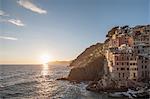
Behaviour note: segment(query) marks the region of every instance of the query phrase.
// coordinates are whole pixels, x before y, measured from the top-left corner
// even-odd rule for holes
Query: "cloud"
[[[23,7],[37,13],[42,14],[46,14],[47,12],[47,11],[42,9],[38,7],[34,4],[30,1],[32,0],[21,0],[17,1],[18,4]]]
[[[25,25],[21,20],[15,19],[2,19],[1,17],[0,22],[0,23],[3,22],[9,23],[13,24],[17,26],[25,26]]]
[[[7,20],[7,22],[11,23],[17,26],[24,26],[24,25],[21,20],[12,19],[8,19],[10,20]]]
[[[0,36],[0,39],[11,40],[19,40],[17,38],[13,37],[4,36]]]
[[[7,14],[2,10],[0,10],[0,16],[10,16]]]
[[[0,10],[0,16],[7,16],[7,18],[5,17],[0,18],[0,22],[6,22],[19,26],[24,26],[23,22],[21,20],[15,19],[8,19],[9,14],[8,14],[2,10]]]

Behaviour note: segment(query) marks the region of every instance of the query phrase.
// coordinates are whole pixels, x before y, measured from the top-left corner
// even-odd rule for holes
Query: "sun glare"
[[[41,62],[44,64],[49,63],[47,62],[52,61],[52,56],[48,55],[42,55],[41,58]]]

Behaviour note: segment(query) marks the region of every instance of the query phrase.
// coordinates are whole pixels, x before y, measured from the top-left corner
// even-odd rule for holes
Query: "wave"
[[[24,94],[20,92],[17,92],[13,93],[0,93],[0,97],[3,99],[8,98],[17,97],[21,95],[22,95]]]
[[[13,85],[25,85],[36,84],[40,82],[34,80],[34,81],[21,82],[16,84]]]
[[[0,75],[0,80],[9,79],[15,78],[19,78],[25,76],[35,75],[33,74],[35,73],[16,73],[18,74],[13,74],[6,76],[2,75],[1,77]]]
[[[33,85],[36,84],[41,83],[35,80],[32,81],[28,81],[22,82],[12,83],[7,85],[3,85],[0,87],[4,89],[7,88],[7,89],[10,88],[20,86],[32,85],[33,83]]]
[[[33,80],[35,81],[29,81],[16,83],[6,86],[1,86],[0,88],[0,99],[1,99],[1,97],[6,98],[17,97],[21,96],[25,96],[26,94],[31,92],[34,91],[31,86],[32,84],[32,86],[39,83],[40,82]]]

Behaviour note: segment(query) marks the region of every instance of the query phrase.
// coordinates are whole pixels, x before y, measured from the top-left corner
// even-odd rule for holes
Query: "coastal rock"
[[[95,59],[90,63],[83,67],[76,67],[72,68],[68,77],[68,80],[73,81],[92,81],[96,79],[98,79],[103,76],[104,72],[104,58],[105,60],[104,56],[101,56]]]
[[[89,47],[84,51],[74,60],[70,63],[70,67],[84,67],[91,62],[103,54],[103,45],[105,44],[101,43],[98,43]]]
[[[111,78],[107,75],[105,76],[104,74],[103,78],[99,79],[101,80],[90,82],[90,84],[85,88],[88,90],[98,92],[125,92],[129,89],[137,90],[137,88],[142,88],[147,85],[143,84],[145,83],[139,82],[132,80],[119,81]]]
[[[126,91],[129,89],[125,87],[120,87],[118,83],[120,82],[117,81],[112,79],[107,76],[103,76],[103,78],[98,81],[94,81],[89,84],[86,88],[86,89],[90,91],[101,92],[115,92],[122,91]]]
[[[82,53],[74,60],[72,62],[70,65],[71,68],[72,66],[72,68],[68,76],[68,80],[73,81],[93,81],[93,80],[101,78],[104,74],[105,71],[104,66],[106,62],[105,56],[103,54],[103,45],[102,43],[98,43],[95,45],[93,45],[88,48]]]

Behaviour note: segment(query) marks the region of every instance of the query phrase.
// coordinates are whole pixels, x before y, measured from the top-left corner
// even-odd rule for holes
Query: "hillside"
[[[84,67],[85,66],[94,60],[96,60],[94,59],[102,55],[103,43],[98,43],[89,47],[84,51],[74,60],[70,63],[70,66],[73,67]]]
[[[105,58],[103,54],[103,45],[102,43],[98,43],[95,45],[93,45],[88,48],[82,53],[74,60],[71,62],[70,66],[74,68],[71,69],[69,76],[68,74],[68,80],[82,81],[86,81],[93,80],[97,79],[103,76],[104,72]]]

